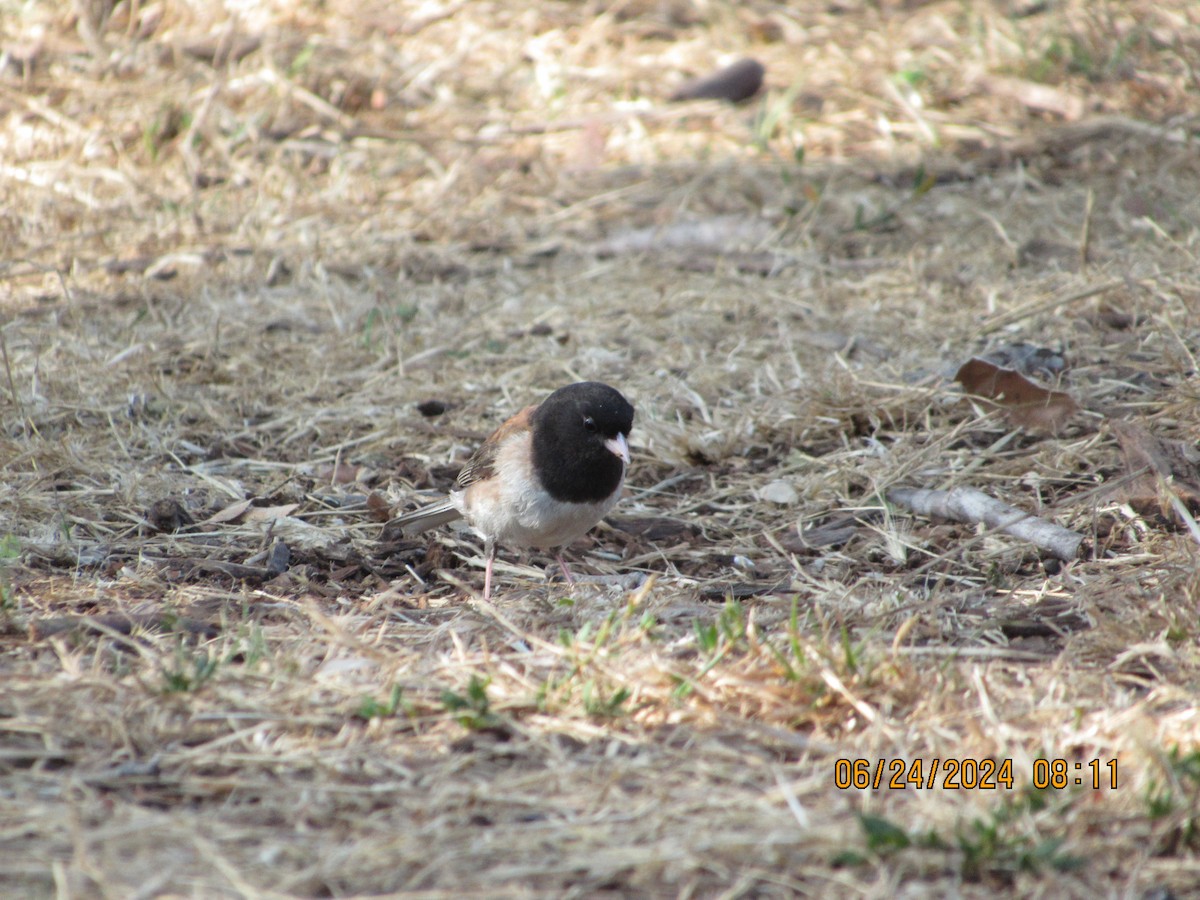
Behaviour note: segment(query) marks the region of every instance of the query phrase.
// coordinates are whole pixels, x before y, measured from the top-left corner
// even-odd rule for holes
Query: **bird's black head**
[[[534,467],[547,491],[557,500],[568,502],[598,502],[612,495],[621,483],[628,460],[627,439],[632,427],[634,412],[632,405],[614,388],[598,382],[580,382],[558,389],[539,405],[532,417]]]

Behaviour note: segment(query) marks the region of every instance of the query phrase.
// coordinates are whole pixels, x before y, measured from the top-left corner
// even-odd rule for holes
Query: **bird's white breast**
[[[593,503],[570,503],[554,500],[538,482],[531,467],[531,440],[529,431],[510,436],[498,450],[492,476],[452,495],[453,502],[473,528],[484,537],[506,545],[541,548],[561,547],[572,542],[587,532],[614,507],[621,492],[622,484],[605,500]]]

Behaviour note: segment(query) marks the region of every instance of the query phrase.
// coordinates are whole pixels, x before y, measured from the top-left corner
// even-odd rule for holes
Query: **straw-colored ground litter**
[[[5,897],[574,896],[1187,897],[1200,885],[1200,412],[1200,9],[1193,2],[581,2],[2,2],[0,17],[0,889]],[[547,555],[502,551],[493,601],[482,603],[481,543],[467,530],[401,538],[386,520],[447,489],[472,448],[509,413],[581,378],[616,385],[637,407],[626,496],[606,521],[565,552],[578,574],[628,577],[564,585]],[[747,56],[766,66],[763,89],[746,102],[667,100],[683,83]]]

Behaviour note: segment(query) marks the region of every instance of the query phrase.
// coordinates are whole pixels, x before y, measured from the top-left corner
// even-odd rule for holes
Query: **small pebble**
[[[439,416],[445,413],[449,405],[444,401],[436,399],[428,399],[417,404],[417,410],[423,416],[429,418]]]
[[[794,505],[799,499],[799,495],[795,488],[787,481],[780,479],[771,482],[761,488],[757,492],[759,499],[782,506]]]

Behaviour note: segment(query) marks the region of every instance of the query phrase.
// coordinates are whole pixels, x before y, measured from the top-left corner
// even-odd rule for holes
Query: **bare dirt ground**
[[[565,896],[1190,897],[1200,883],[1200,622],[1197,349],[1200,344],[1200,9],[1193,2],[627,3],[22,3],[0,2],[0,864],[5,897]],[[549,559],[505,552],[493,603],[481,602],[480,543],[463,531],[400,540],[385,527],[390,514],[447,488],[466,455],[505,415],[583,377],[616,384],[637,407],[628,493],[612,517],[567,552],[580,573],[647,575],[635,588],[548,581]],[[899,501],[901,488],[970,488],[1076,533],[1080,553],[1064,560],[1001,528],[919,513]],[[667,101],[683,82],[746,55],[766,65],[764,90],[745,103]],[[1013,370],[1002,384],[954,377],[976,355]]]

